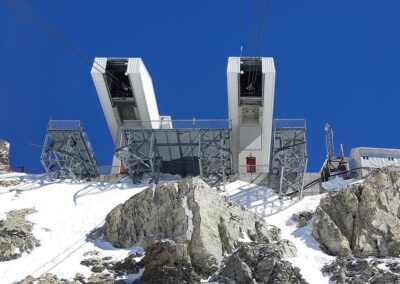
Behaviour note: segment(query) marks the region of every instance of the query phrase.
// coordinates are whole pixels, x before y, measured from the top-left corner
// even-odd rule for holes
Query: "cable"
[[[266,10],[263,14],[263,18],[261,24],[261,29],[258,46],[257,47],[256,54],[258,54],[262,52],[263,45],[265,34],[268,19],[268,15],[270,10],[271,4],[271,0],[266,0],[265,7],[264,9]],[[252,83],[254,86],[257,81],[257,73],[259,68],[259,64],[257,64],[256,70],[253,76],[253,80]]]
[[[3,0],[5,4],[9,6],[12,9],[18,14],[33,24],[37,28],[48,34],[52,38],[55,40],[65,48],[71,52],[86,64],[94,68],[98,71],[105,74],[109,78],[117,83],[124,89],[130,87],[116,77],[110,72],[106,70],[95,61],[94,61],[93,65],[88,56],[85,55],[79,48],[75,46],[68,40],[59,32],[48,24],[27,4],[21,0]]]

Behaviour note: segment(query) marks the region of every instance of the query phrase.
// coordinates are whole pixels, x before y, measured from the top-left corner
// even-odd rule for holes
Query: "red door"
[[[256,171],[256,158],[254,157],[246,157],[247,172],[250,173],[255,173]]]

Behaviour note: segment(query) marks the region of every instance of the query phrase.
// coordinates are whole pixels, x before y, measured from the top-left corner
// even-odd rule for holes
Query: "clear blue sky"
[[[309,170],[318,171],[325,156],[324,123],[329,122],[333,127],[335,144],[344,143],[346,154],[354,147],[363,146],[399,148],[400,76],[400,0],[375,1],[361,0],[314,1],[308,0],[272,0],[262,50],[258,55],[274,57],[277,71],[274,118],[306,118],[308,124]],[[51,1],[25,1],[50,25],[78,47],[91,59],[98,56],[142,57],[152,77],[161,114],[171,115],[175,118],[227,118],[226,68],[227,56],[239,56],[240,46],[244,46],[243,56],[254,56],[253,14],[255,1],[224,0],[180,1]],[[0,91],[0,137],[11,142],[11,161],[14,166],[24,165],[39,168],[40,151],[26,145],[30,143],[43,144],[48,119],[79,119],[83,120],[101,165],[110,164],[113,151],[112,141],[91,79],[89,66],[47,34],[19,16],[0,0],[0,46],[1,62]]]

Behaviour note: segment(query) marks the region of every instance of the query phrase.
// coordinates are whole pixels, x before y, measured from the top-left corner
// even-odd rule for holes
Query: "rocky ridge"
[[[330,254],[340,256],[347,256],[366,257],[370,256],[383,257],[387,256],[400,257],[400,168],[391,166],[379,170],[370,174],[362,183],[351,185],[336,192],[331,193],[326,197],[320,200],[320,204],[316,211],[313,229],[312,233],[315,239],[320,242],[322,248]]]

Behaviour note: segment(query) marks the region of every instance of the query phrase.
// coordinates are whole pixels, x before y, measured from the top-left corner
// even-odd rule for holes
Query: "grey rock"
[[[187,244],[177,244],[171,241],[166,242],[159,242],[152,245],[148,248],[145,257],[140,261],[138,265],[145,268],[144,273],[140,280],[136,283],[200,283],[200,278],[193,268],[191,264],[188,250],[189,248]]]
[[[90,257],[92,258],[88,258],[81,261],[80,264],[84,266],[90,267],[95,266],[101,264],[101,259],[98,257]]]
[[[97,266],[93,266],[91,269],[92,272],[99,273],[103,272],[105,269],[106,268],[102,265],[96,265]]]
[[[250,284],[256,283],[254,279],[252,277],[252,272],[250,268],[246,263],[241,261],[241,260],[237,255],[233,255],[233,256],[229,258],[225,266],[220,273],[220,275],[231,280],[235,283],[239,283]]]
[[[222,283],[295,283],[307,283],[302,277],[298,268],[294,268],[289,262],[282,260],[280,250],[273,244],[261,244],[251,243],[249,244],[243,243],[233,254],[229,256],[225,262],[225,266],[220,272],[215,274],[211,279],[211,281]]]
[[[399,263],[395,261],[386,264],[379,260],[369,260],[353,258],[337,258],[337,259],[328,264],[323,267],[322,272],[330,276],[330,282],[339,283],[349,283],[353,284],[370,283],[380,283],[384,284],[389,283],[400,283],[400,276],[397,271],[392,269],[392,267],[398,267]],[[387,267],[382,269],[382,265]]]
[[[305,227],[310,220],[312,219],[313,215],[314,212],[312,211],[307,210],[303,211],[293,214],[292,219],[299,224],[296,226],[299,228]]]
[[[142,246],[146,248],[163,239],[169,239],[180,244],[188,244],[191,263],[198,273],[205,274],[210,274],[217,270],[224,254],[232,252],[238,240],[243,237],[245,233],[254,240],[270,243],[277,240],[278,236],[268,230],[264,221],[255,214],[241,206],[220,196],[216,190],[209,188],[207,184],[199,178],[189,178],[178,182],[172,182],[151,187],[134,196],[126,202],[113,209],[107,216],[103,230],[105,239],[118,247]]]
[[[363,184],[352,185],[333,193],[322,199],[319,206],[316,211],[313,229],[312,233],[315,239],[320,242],[322,248],[333,255],[344,256],[354,255],[358,257],[377,256],[391,256],[396,257],[400,256],[400,167],[390,166],[373,172],[367,176]]]
[[[15,210],[11,211],[6,214],[6,219],[0,221],[0,261],[7,261],[15,259],[21,257],[24,252],[30,253],[34,248],[40,245],[40,241],[36,239],[32,233],[33,223],[25,219],[25,215],[33,213],[37,211],[31,207],[27,209]]]

